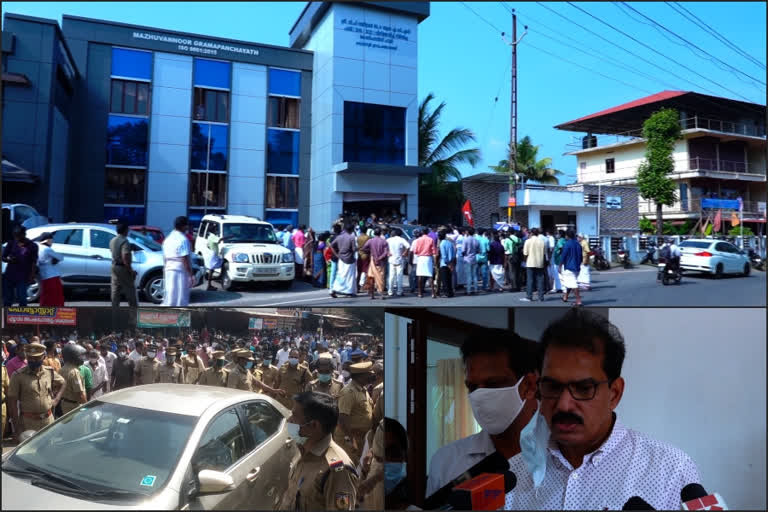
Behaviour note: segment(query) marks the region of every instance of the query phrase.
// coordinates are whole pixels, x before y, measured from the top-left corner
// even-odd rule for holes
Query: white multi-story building
[[[558,125],[557,129],[587,133],[569,146],[566,154],[577,156],[577,183],[611,185],[636,185],[638,168],[645,158],[646,143],[642,136],[642,123],[661,108],[672,108],[678,111],[682,130],[682,138],[676,142],[673,156],[675,165],[671,178],[678,182],[677,199],[674,205],[663,207],[663,219],[680,225],[689,219],[695,222],[712,214],[711,210],[702,207],[703,198],[742,199],[744,223],[758,233],[758,225],[765,224],[766,178],[766,106],[692,92],[678,91],[665,91]],[[639,215],[655,221],[657,208],[653,201],[639,198]],[[725,214],[723,218],[726,223],[731,217]]]

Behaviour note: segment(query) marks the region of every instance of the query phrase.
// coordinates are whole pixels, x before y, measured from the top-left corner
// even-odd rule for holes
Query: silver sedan
[[[116,508],[167,510],[251,509],[270,510],[278,507],[288,486],[289,474],[300,453],[284,427],[291,412],[270,397],[250,392],[209,386],[153,384],[115,391],[82,405],[35,434],[2,457],[2,509],[30,509],[86,510]]]

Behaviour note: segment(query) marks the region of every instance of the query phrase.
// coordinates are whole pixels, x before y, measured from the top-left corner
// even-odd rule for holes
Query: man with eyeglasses
[[[682,487],[700,481],[696,464],[682,450],[651,438],[624,425],[614,411],[621,401],[625,384],[620,372],[625,354],[623,336],[606,318],[575,307],[546,329],[541,340],[542,359],[538,390],[541,402],[538,411],[520,434],[521,456],[510,461],[510,469],[517,475],[517,486],[507,496],[505,509],[520,509],[620,510],[631,497],[640,497],[657,510],[679,510]]]

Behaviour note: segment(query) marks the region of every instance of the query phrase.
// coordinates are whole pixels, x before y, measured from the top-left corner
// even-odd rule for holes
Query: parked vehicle
[[[47,224],[51,221],[48,218],[43,216],[33,207],[29,205],[17,203],[2,203],[2,244],[11,239],[12,235],[12,230],[15,225],[21,225],[28,229]]]
[[[595,247],[589,254],[590,262],[596,270],[610,270],[610,262],[606,259],[602,250],[600,247]]]
[[[617,253],[617,257],[618,263],[622,265],[625,269],[629,269],[632,267],[631,262],[629,256],[629,252],[623,248],[618,249]]]
[[[115,225],[99,224],[70,223],[68,224],[50,224],[27,230],[28,238],[33,239],[44,232],[52,232],[54,241],[51,248],[64,256],[64,260],[58,264],[61,274],[62,283],[65,289],[84,288],[109,289],[111,278],[111,254],[108,243],[117,235]],[[146,299],[158,305],[163,301],[164,288],[162,247],[149,237],[130,230],[128,237],[132,247],[133,255],[132,267],[137,273],[135,281],[136,286]],[[196,286],[202,282],[204,271],[201,258],[193,254],[192,267],[196,277]],[[28,288],[28,303],[39,300],[39,283],[36,279]]]
[[[157,243],[162,244],[165,238],[165,234],[161,228],[152,226],[140,225],[133,226],[129,226],[130,230],[141,234],[149,237]],[[190,242],[191,246],[195,243],[193,238]]]
[[[648,263],[653,264],[651,265],[656,265],[657,263],[655,255],[657,250],[655,244],[649,240],[646,246],[646,253],[640,263],[642,265]]]
[[[240,509],[273,510],[288,490],[290,472],[298,461],[299,451],[286,426],[290,411],[267,395],[227,388],[173,384],[152,384],[127,388],[107,394],[77,408],[36,433],[2,456],[2,509],[47,510],[53,502],[57,510],[141,509],[148,510],[229,510]]]
[[[682,255],[680,264],[683,271],[694,271],[712,274],[718,279],[726,274],[740,274],[747,277],[750,273],[752,265],[746,253],[731,243],[722,240],[708,239],[687,239],[679,245]]]
[[[760,256],[754,248],[751,247],[747,249],[747,254],[751,264],[753,268],[760,271],[764,270],[764,266],[765,262]]]

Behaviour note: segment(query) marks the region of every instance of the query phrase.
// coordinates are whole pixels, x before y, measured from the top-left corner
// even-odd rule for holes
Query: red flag
[[[720,231],[721,225],[721,210],[718,210],[714,218],[713,225],[713,232],[715,233]]]
[[[462,208],[462,213],[467,222],[469,226],[474,227],[474,220],[473,218],[471,204],[467,199]]]

